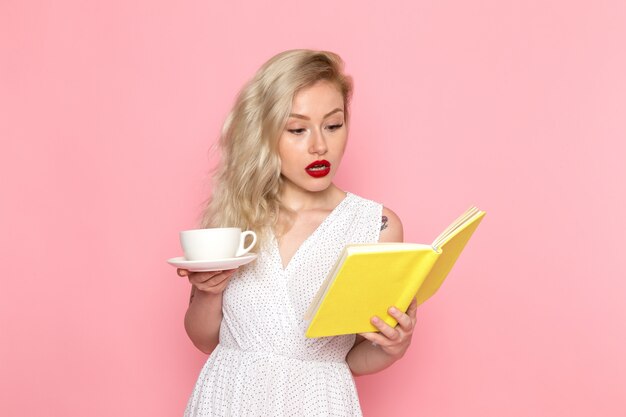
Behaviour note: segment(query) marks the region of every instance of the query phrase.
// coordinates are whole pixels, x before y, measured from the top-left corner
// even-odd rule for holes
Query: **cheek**
[[[347,146],[348,137],[347,134],[346,135],[336,142],[336,151],[339,156],[342,156]]]
[[[281,137],[278,143],[277,149],[278,155],[281,161],[284,161],[288,159],[289,155],[289,151],[290,147],[288,145],[288,141],[285,139]]]
[[[298,159],[299,152],[297,148],[292,144],[287,141],[279,143],[278,151],[278,155],[281,161],[281,172],[293,170],[295,166],[299,164]]]

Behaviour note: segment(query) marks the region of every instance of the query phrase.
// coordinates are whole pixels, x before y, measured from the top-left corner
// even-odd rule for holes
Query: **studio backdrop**
[[[463,210],[475,204],[488,213],[439,293],[418,309],[416,333],[406,358],[381,373],[356,379],[365,416],[625,416],[626,360],[626,269],[622,260],[626,205],[626,53],[626,9],[624,1],[507,0],[427,1],[214,2],[185,0],[37,1],[0,1],[0,237],[3,268],[0,296],[0,416],[180,416],[206,356],[194,348],[182,328],[190,287],[165,260],[181,254],[177,231],[196,227],[202,206],[210,192],[209,173],[216,159],[209,151],[240,88],[269,57],[288,48],[328,49],[341,55],[355,83],[348,149],[336,181],[339,187],[385,204],[402,218],[406,241],[428,243]]]

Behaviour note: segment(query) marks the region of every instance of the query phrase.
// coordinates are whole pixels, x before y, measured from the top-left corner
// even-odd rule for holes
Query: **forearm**
[[[219,341],[219,330],[223,316],[222,309],[222,293],[214,294],[202,291],[196,289],[193,295],[186,313],[184,322],[186,331],[193,344],[200,350],[209,354],[214,350]]]
[[[373,345],[369,340],[363,340],[359,342],[351,349],[346,357],[346,361],[353,375],[357,376],[375,373],[387,368],[401,358],[385,353],[379,346]]]

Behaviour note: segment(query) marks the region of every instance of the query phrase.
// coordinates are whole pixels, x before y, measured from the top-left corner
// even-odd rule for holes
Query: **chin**
[[[295,176],[291,176],[282,174],[283,180],[290,184],[290,186],[304,191],[314,193],[318,192],[322,192],[326,190],[331,187],[334,176],[332,172],[330,174],[324,177],[319,178],[315,178],[307,175],[307,174]]]
[[[311,192],[321,192],[327,190],[332,184],[332,178],[330,176],[320,179],[307,179],[307,181],[300,184],[296,184],[305,190]]]
[[[309,191],[314,192],[321,192],[327,190],[330,186],[330,184],[326,184],[323,186],[321,186],[309,189]]]

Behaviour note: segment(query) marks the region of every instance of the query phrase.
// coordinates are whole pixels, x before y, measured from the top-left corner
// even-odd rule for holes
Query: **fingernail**
[[[372,318],[372,322],[377,323],[381,322],[380,321],[380,319],[379,318],[375,316],[375,317]]]
[[[398,310],[394,307],[392,307],[389,309],[390,313],[394,314],[398,313]]]

